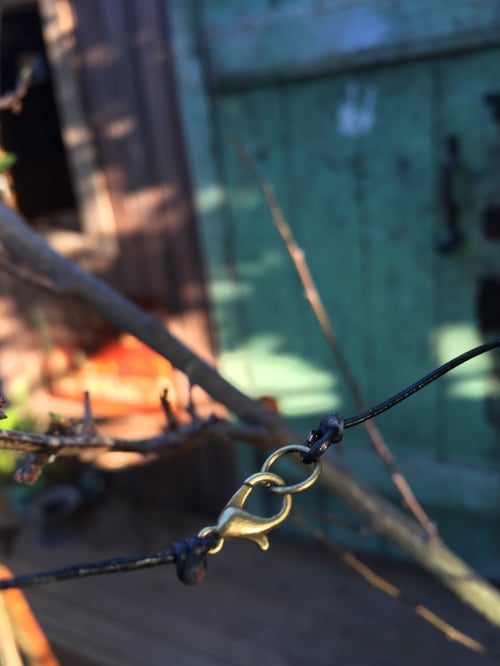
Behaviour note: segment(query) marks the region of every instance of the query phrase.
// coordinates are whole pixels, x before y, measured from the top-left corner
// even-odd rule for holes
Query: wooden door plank
[[[248,388],[252,393],[278,396],[281,411],[291,417],[314,415],[333,407],[332,374],[311,352],[314,342],[304,329],[304,321],[311,317],[308,306],[304,301],[303,290],[284,246],[272,224],[269,211],[257,187],[234,147],[226,138],[232,133],[237,135],[256,163],[264,178],[271,183],[286,215],[290,209],[287,197],[296,184],[288,182],[287,155],[284,146],[289,136],[282,91],[262,89],[235,96],[229,95],[221,98],[218,104],[225,179],[232,226],[230,257],[241,284],[240,306],[245,327],[243,342],[233,353],[234,362],[238,363],[238,355],[247,352]]]
[[[364,348],[369,337],[364,320],[364,291],[358,208],[357,201],[356,167],[359,144],[359,138],[342,132],[339,116],[348,76],[339,75],[333,78],[289,86],[287,98],[289,107],[290,129],[288,140],[282,149],[288,157],[288,183],[291,221],[299,243],[303,249],[338,338],[338,343],[362,390],[366,385],[366,372]],[[333,381],[330,389],[324,386],[321,406],[325,412],[337,410],[347,415],[353,415],[357,410],[332,353],[325,341],[305,299],[301,305],[301,329],[307,345],[304,349],[305,356],[331,374]]]
[[[152,210],[149,224],[142,230],[148,259],[153,264],[155,273],[152,291],[165,294],[173,326],[181,334],[189,331],[192,344],[208,358],[212,355],[206,320],[207,305],[203,282],[204,276],[193,211],[190,199],[189,182],[184,154],[184,147],[176,105],[176,95],[171,55],[168,42],[170,38],[163,20],[163,7],[161,1],[144,3],[140,1],[131,4],[135,37],[131,47],[136,65],[136,74],[141,90],[142,123],[151,173],[150,189]],[[176,315],[183,310],[182,317]]]
[[[303,245],[345,347],[370,404],[386,398],[455,353],[455,348],[443,359],[441,331],[436,338],[434,324],[439,318],[444,293],[449,294],[456,273],[440,286],[436,241],[438,162],[435,78],[430,61],[340,74],[335,77],[216,94],[211,100],[201,82],[202,62],[191,30],[197,30],[204,48],[212,49],[210,38],[203,44],[203,25],[242,20],[242,3],[218,3],[216,10],[205,4],[206,15],[179,34],[177,22],[172,31],[183,50],[179,77],[190,150],[211,271],[211,284],[217,307],[217,324],[225,370],[243,387],[257,394],[273,387],[281,397],[287,415],[301,410],[310,427],[312,415],[338,405],[349,407],[313,323],[290,288],[296,278],[285,267],[289,258],[277,259],[271,229],[260,229],[260,218],[269,215],[227,136],[235,132],[255,159],[265,178],[272,182],[298,240]],[[380,420],[381,429],[425,503],[435,504],[436,511],[461,510],[477,515],[485,514],[498,490],[498,473],[486,474],[480,456],[470,460],[478,467],[464,468],[455,452],[449,467],[442,459],[454,437],[465,437],[459,419],[448,437],[441,436],[448,424],[437,384]],[[358,452],[361,432],[346,435],[345,457],[362,477],[390,496],[395,494],[382,466],[369,452]],[[174,0],[174,13],[185,20],[187,10]],[[290,348],[281,336],[283,329],[293,327]],[[341,256],[325,240],[341,238]],[[287,309],[274,300],[279,292],[286,293]],[[283,381],[269,376],[275,362]],[[328,505],[320,498],[311,502],[310,508]],[[336,232],[325,235],[324,218]],[[340,283],[348,297],[344,302],[336,287]],[[260,286],[261,302],[255,296],[253,286]],[[456,546],[464,535],[451,535]],[[377,538],[364,542],[375,549]],[[272,3],[284,11],[286,3]],[[295,364],[295,357],[308,359]],[[498,565],[489,561],[490,571]]]
[[[120,235],[128,232],[134,222],[128,218],[132,215],[129,203],[124,194],[128,186],[127,153],[125,142],[121,140],[120,133],[127,130],[127,124],[119,103],[120,95],[118,81],[114,74],[114,69],[118,55],[113,42],[108,39],[101,13],[103,4],[95,0],[71,0],[76,16],[77,44],[81,59],[82,87],[88,106],[89,119],[94,129],[96,142],[105,173],[112,206],[115,217],[117,232],[120,248],[120,265],[127,268],[114,278],[123,286],[129,283],[140,284],[140,268],[134,260],[134,248],[120,241]]]
[[[215,3],[211,0],[201,0],[201,14],[200,12],[201,21],[200,25],[205,26],[214,22],[216,23],[235,20],[248,16],[249,8],[252,13],[257,12],[268,11],[276,2],[276,0],[251,0],[250,4],[247,0],[219,0]]]
[[[217,12],[212,5],[206,32],[214,86],[220,89],[237,88],[260,85],[267,83],[328,74],[366,66],[381,65],[443,53],[481,48],[498,43],[498,30],[500,26],[500,0],[457,0],[451,5],[428,0],[413,3],[402,0],[353,0],[349,2],[291,2],[265,11],[253,1],[243,16],[239,13]]]
[[[127,293],[138,296],[157,296],[155,285],[166,280],[160,261],[147,261],[148,254],[147,229],[156,216],[159,202],[156,193],[152,190],[153,172],[152,163],[147,151],[147,143],[144,128],[141,99],[143,95],[142,81],[136,74],[136,63],[132,47],[136,27],[131,25],[132,17],[129,13],[132,5],[121,0],[111,0],[101,5],[101,12],[105,40],[112,45],[114,56],[109,73],[117,83],[112,105],[115,111],[115,117],[113,131],[116,132],[114,139],[122,142],[126,157],[127,186],[123,193],[129,213],[126,218],[126,227],[120,229],[122,245],[134,246],[130,262],[140,265],[133,282],[126,277],[124,283]]]
[[[371,71],[353,77],[351,85],[355,87],[358,109],[371,115],[371,127],[360,133],[361,155],[357,177],[359,192],[360,220],[360,240],[363,268],[366,325],[370,338],[367,348],[368,380],[367,399],[370,404],[379,402],[413,382],[433,368],[432,336],[434,321],[433,272],[436,259],[434,248],[433,211],[435,189],[431,135],[431,80],[426,62]],[[406,451],[433,454],[436,448],[436,418],[434,386],[430,386],[403,405],[381,416],[378,420],[388,442],[398,444],[395,453]]]
[[[197,23],[200,18],[191,5],[183,0],[174,0],[167,5],[167,23],[175,56],[173,64],[175,72],[183,132],[189,162],[192,191],[208,276],[208,289],[212,312],[217,348],[223,350],[226,346],[226,336],[233,337],[231,320],[226,316],[226,304],[236,298],[236,287],[233,276],[225,260],[225,240],[227,232],[227,211],[225,207],[225,195],[213,149],[214,143],[211,106],[207,96],[204,80],[204,68],[196,30]]]
[[[465,239],[463,246],[450,253],[439,257],[437,286],[438,314],[436,337],[439,360],[443,361],[482,342],[487,337],[500,331],[480,331],[479,292],[481,279],[492,277],[500,280],[500,245],[498,240],[489,240],[484,233],[483,215],[488,203],[494,200],[500,184],[498,152],[500,148],[497,124],[484,99],[486,94],[499,89],[498,74],[500,62],[500,48],[481,53],[443,59],[436,66],[439,125],[437,131],[436,143],[442,157],[446,136],[455,135],[460,139],[463,167],[456,177],[456,195],[460,209],[460,223]],[[466,364],[440,382],[440,414],[446,426],[443,430],[443,456],[449,460],[469,461],[478,464],[494,461],[498,464],[500,453],[498,445],[499,427],[488,407],[488,402],[499,399],[493,369],[498,353],[493,352]],[[440,234],[443,228],[441,211]]]
[[[93,138],[85,112],[75,64],[77,55],[75,16],[69,0],[40,0],[39,5],[45,42],[50,60],[52,73],[55,79],[55,90],[62,122],[63,137],[73,175],[73,184],[77,193],[79,210],[81,215],[84,232],[91,237],[99,239],[106,249],[110,257],[115,257],[117,249],[115,220],[109,196],[104,179],[104,175],[98,165]]]
[[[423,504],[428,507],[460,511],[475,515],[492,513],[497,504],[497,499],[500,495],[500,472],[494,468],[486,468],[479,463],[474,466],[470,464],[447,461],[438,461],[429,456],[422,456],[417,449],[407,454],[399,455],[397,459],[399,469],[410,480],[416,495]],[[358,446],[349,447],[346,457],[351,467],[361,477],[369,480],[371,485],[384,494],[396,494],[384,468],[376,458],[375,453],[361,450]],[[399,449],[399,442],[394,442],[393,450]]]

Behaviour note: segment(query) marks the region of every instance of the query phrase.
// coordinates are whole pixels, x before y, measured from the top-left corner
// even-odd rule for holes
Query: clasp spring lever
[[[281,476],[269,471],[270,467],[282,456],[292,453],[299,453],[303,455],[311,451],[308,447],[300,445],[290,445],[281,448],[271,454],[263,464],[261,470],[247,478],[241,487],[230,499],[220,514],[216,525],[206,527],[199,532],[198,537],[215,536],[218,540],[215,546],[209,550],[207,554],[216,554],[222,549],[225,539],[234,538],[241,538],[253,541],[263,550],[269,549],[268,532],[277,527],[288,518],[292,505],[292,495],[308,488],[316,482],[321,470],[320,460],[313,460],[313,470],[309,477],[297,484],[287,485]],[[243,508],[247,499],[257,485],[262,485],[281,497],[281,508],[277,513],[268,517],[257,516],[247,511]]]
[[[251,514],[243,508],[248,497],[257,485],[263,485],[273,487],[285,485],[285,481],[279,476],[270,472],[259,472],[247,478],[241,487],[228,502],[220,514],[216,525],[207,527],[200,531],[198,536],[204,537],[214,533],[219,537],[218,543],[208,552],[213,555],[221,550],[225,539],[232,538],[245,538],[253,541],[263,550],[268,550],[269,542],[266,533],[277,527],[286,520],[290,513],[292,505],[292,498],[291,494],[282,495],[282,506],[278,513],[269,517],[262,517]]]

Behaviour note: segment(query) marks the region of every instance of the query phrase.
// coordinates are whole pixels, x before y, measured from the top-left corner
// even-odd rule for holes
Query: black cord
[[[79,564],[38,573],[19,576],[0,580],[0,590],[12,588],[22,588],[64,580],[111,573],[130,571],[170,564],[176,564],[179,579],[186,584],[196,584],[204,579],[206,571],[208,553],[218,542],[217,534],[204,537],[193,537],[175,543],[172,550],[143,556],[123,557],[83,564]],[[496,338],[462,354],[442,365],[413,384],[379,404],[353,417],[346,419],[336,413],[322,417],[318,428],[310,433],[305,443],[311,450],[302,457],[304,463],[313,462],[323,454],[330,445],[341,441],[344,429],[356,426],[390,409],[456,367],[475,357],[500,346],[500,338]]]
[[[78,564],[70,566],[33,574],[21,575],[14,578],[0,580],[0,590],[15,587],[27,587],[75,578],[79,578],[121,571],[131,571],[135,569],[152,567],[175,562],[173,552],[164,551],[152,555],[131,557],[122,557],[85,564]]]
[[[500,346],[500,338],[496,338],[462,354],[442,365],[408,387],[389,398],[383,402],[353,417],[345,419],[343,424],[344,428],[349,428],[360,424],[365,421],[375,417],[393,407],[453,369],[477,356]]]
[[[80,578],[111,573],[124,572],[176,563],[179,579],[188,584],[194,584],[203,580],[206,569],[206,559],[209,550],[215,546],[217,541],[216,537],[211,535],[203,538],[192,537],[184,541],[175,542],[172,551],[162,551],[149,555],[122,557],[88,563],[72,565],[32,574],[28,574],[0,580],[0,590],[15,588],[23,588],[76,578]]]
[[[500,346],[500,338],[496,338],[462,354],[442,365],[408,387],[375,406],[345,420],[341,414],[335,413],[322,417],[317,428],[310,432],[304,444],[311,449],[302,456],[302,461],[306,464],[312,463],[325,453],[329,446],[342,441],[344,429],[356,426],[385,412],[453,369],[477,356]]]

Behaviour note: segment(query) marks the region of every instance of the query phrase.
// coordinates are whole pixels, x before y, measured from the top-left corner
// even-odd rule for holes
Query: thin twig
[[[97,432],[95,422],[93,417],[89,392],[85,390],[84,395],[84,411],[82,421],[82,434],[89,436],[91,436]]]
[[[93,451],[97,452],[110,451],[169,454],[210,442],[227,441],[246,441],[257,445],[261,444],[265,446],[267,442],[267,430],[260,425],[252,426],[240,425],[214,419],[210,419],[189,424],[153,437],[141,439],[126,439],[107,437],[97,432],[68,435],[50,435],[9,430],[0,430],[0,449],[14,450],[38,454],[64,456],[76,456],[85,451]]]
[[[179,425],[178,420],[172,408],[172,405],[168,398],[168,389],[164,389],[160,397],[161,405],[165,416],[167,429],[173,430],[177,429]]]
[[[98,313],[120,330],[129,332],[168,360],[177,368],[189,376],[206,392],[232,412],[244,423],[259,424],[262,434],[257,435],[242,431],[238,439],[259,447],[272,448],[295,441],[300,437],[285,420],[242,392],[222,377],[217,371],[171,333],[160,318],[145,312],[111,287],[82,269],[50,248],[44,240],[15,213],[0,203],[0,239],[10,254],[53,282],[56,292],[62,296],[70,296]],[[370,490],[351,474],[332,460],[327,459],[323,461],[320,483],[339,498],[373,527],[374,531],[396,543],[427,570],[437,577],[463,601],[496,626],[500,626],[500,595],[497,589],[483,578],[456,555],[437,537],[429,541],[426,531],[396,506]],[[0,448],[5,448],[4,443],[0,440]]]
[[[46,464],[50,460],[51,460],[53,453],[40,451],[35,453],[33,452],[29,453],[26,461],[20,468],[16,470],[13,477],[16,482],[28,485],[33,485],[40,477]]]
[[[261,190],[272,217],[273,222],[281,237],[292,260],[304,289],[305,295],[318,322],[324,337],[334,357],[359,411],[364,411],[366,408],[361,391],[342,350],[332,324],[312,276],[303,251],[297,243],[283,213],[272,187],[260,174],[253,159],[237,137],[233,137],[233,141],[243,161]],[[369,436],[374,448],[382,460],[388,471],[394,484],[399,491],[407,507],[430,536],[437,534],[436,526],[429,518],[414,494],[408,483],[396,466],[395,459],[374,421],[367,421],[362,424]]]
[[[4,93],[0,98],[0,110],[5,110],[9,109],[15,113],[20,113],[22,106],[22,101],[27,93],[33,77],[33,67],[35,63],[34,61],[21,68],[14,90]]]
[[[57,293],[54,287],[45,277],[41,277],[15,264],[7,258],[4,254],[0,253],[0,270],[6,273],[15,279],[20,281],[27,285],[49,294],[54,295]]]
[[[5,407],[7,400],[4,398],[0,396],[0,420],[8,418],[7,414],[4,412],[3,408]]]
[[[84,394],[84,414],[80,422],[75,419],[64,419],[53,413],[46,434],[39,434],[5,430],[0,430],[0,448],[21,451],[29,454],[25,464],[15,472],[14,478],[18,483],[33,484],[38,479],[46,463],[51,462],[58,456],[77,456],[87,451],[96,453],[109,452],[121,452],[164,455],[187,450],[203,443],[218,442],[253,441],[254,445],[266,438],[266,430],[259,426],[239,426],[218,419],[212,415],[204,420],[196,419],[181,428],[176,420],[175,428],[166,431],[160,435],[144,439],[122,439],[106,437],[99,433],[92,415],[89,394],[87,390]],[[167,402],[165,393],[161,400]]]
[[[342,548],[329,539],[323,531],[317,528],[313,528],[296,513],[292,517],[295,523],[318,541],[329,551],[363,577],[366,582],[409,607],[416,614],[439,631],[449,640],[457,642],[470,650],[484,655],[488,654],[487,648],[476,640],[460,631],[441,618],[428,608],[422,604],[413,600],[407,596],[397,587],[385,579],[365,564],[353,553]]]
[[[197,415],[195,403],[193,397],[193,391],[195,384],[190,376],[188,379],[189,383],[188,400],[187,411],[193,421],[199,420]]]

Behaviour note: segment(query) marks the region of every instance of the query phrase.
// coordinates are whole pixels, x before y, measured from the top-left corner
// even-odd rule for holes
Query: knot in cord
[[[217,544],[217,539],[215,535],[204,537],[198,536],[175,542],[173,546],[173,553],[178,577],[181,582],[190,585],[194,585],[200,583],[205,579],[207,567],[207,558],[208,552]]]
[[[323,455],[330,445],[338,443],[342,440],[344,431],[344,419],[342,415],[337,412],[321,417],[318,427],[310,432],[304,444],[305,446],[309,447],[310,450],[302,456],[302,463],[308,464],[316,461],[321,455]]]

